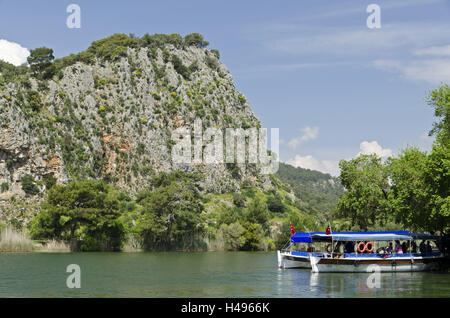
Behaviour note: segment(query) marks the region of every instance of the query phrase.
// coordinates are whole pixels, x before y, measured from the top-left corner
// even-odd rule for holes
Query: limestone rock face
[[[210,50],[195,47],[177,48],[168,44],[164,49],[130,48],[125,56],[114,62],[104,61],[97,58],[90,65],[79,62],[64,68],[60,74],[51,80],[42,81],[30,78],[23,83],[10,83],[0,88],[0,183],[2,187],[0,202],[5,202],[13,196],[25,196],[20,181],[23,176],[31,174],[40,190],[45,191],[45,176],[52,174],[60,184],[76,177],[102,179],[132,194],[146,187],[150,178],[159,172],[179,169],[204,174],[204,191],[224,192],[237,190],[245,180],[259,187],[268,188],[272,187],[269,176],[260,174],[259,164],[230,164],[220,163],[213,165],[201,163],[179,165],[173,163],[171,151],[177,141],[172,139],[172,134],[176,128],[184,127],[191,131],[192,136],[195,119],[200,119],[204,130],[209,127],[222,129],[261,127],[245,97],[237,91],[230,73]],[[177,57],[190,72],[187,76],[174,67],[173,56]],[[203,148],[207,141],[202,140]]]

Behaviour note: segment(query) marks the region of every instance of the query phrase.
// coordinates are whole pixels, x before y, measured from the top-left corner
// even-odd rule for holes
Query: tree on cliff
[[[44,47],[40,47],[30,51],[30,55],[27,60],[34,75],[40,78],[44,79],[48,79],[52,77],[55,73],[56,69],[52,62],[54,59],[53,53],[53,49],[48,48]]]
[[[184,39],[184,43],[189,46],[195,46],[200,48],[204,48],[208,46],[209,44],[209,42],[204,40],[204,36],[198,33],[192,33],[187,35],[186,35]]]

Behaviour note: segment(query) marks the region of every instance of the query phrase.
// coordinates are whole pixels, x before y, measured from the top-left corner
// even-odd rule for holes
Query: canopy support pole
[[[331,251],[331,258],[333,258],[334,250],[334,243],[333,236],[332,236]]]

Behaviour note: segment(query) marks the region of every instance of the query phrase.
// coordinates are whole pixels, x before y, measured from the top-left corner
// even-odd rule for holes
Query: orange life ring
[[[372,242],[368,242],[365,246],[365,251],[369,252],[369,253],[373,251],[374,249],[374,244]],[[369,247],[370,244],[370,249]]]
[[[364,242],[360,242],[359,244],[358,242],[357,248],[358,252],[362,253],[362,251],[363,253],[365,249],[365,245]]]

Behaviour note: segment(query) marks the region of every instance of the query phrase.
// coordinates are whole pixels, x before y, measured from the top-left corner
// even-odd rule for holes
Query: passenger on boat
[[[355,252],[354,247],[354,242],[348,241],[345,246],[344,251],[344,253],[353,253]]]
[[[386,253],[392,253],[393,251],[393,246],[392,242],[390,242],[388,247],[386,247]]]
[[[420,253],[422,254],[426,254],[426,247],[425,242],[423,239],[419,246]]]
[[[406,242],[407,241],[404,241],[401,246],[403,254],[406,254],[408,251],[408,246]]]
[[[395,250],[396,254],[403,254],[402,248],[400,244],[400,241],[396,241],[396,248]]]
[[[429,255],[433,254],[432,253],[432,248],[430,243],[428,240],[426,247],[426,253]]]
[[[417,245],[414,240],[413,242],[412,240],[411,247],[411,253],[417,253]]]

